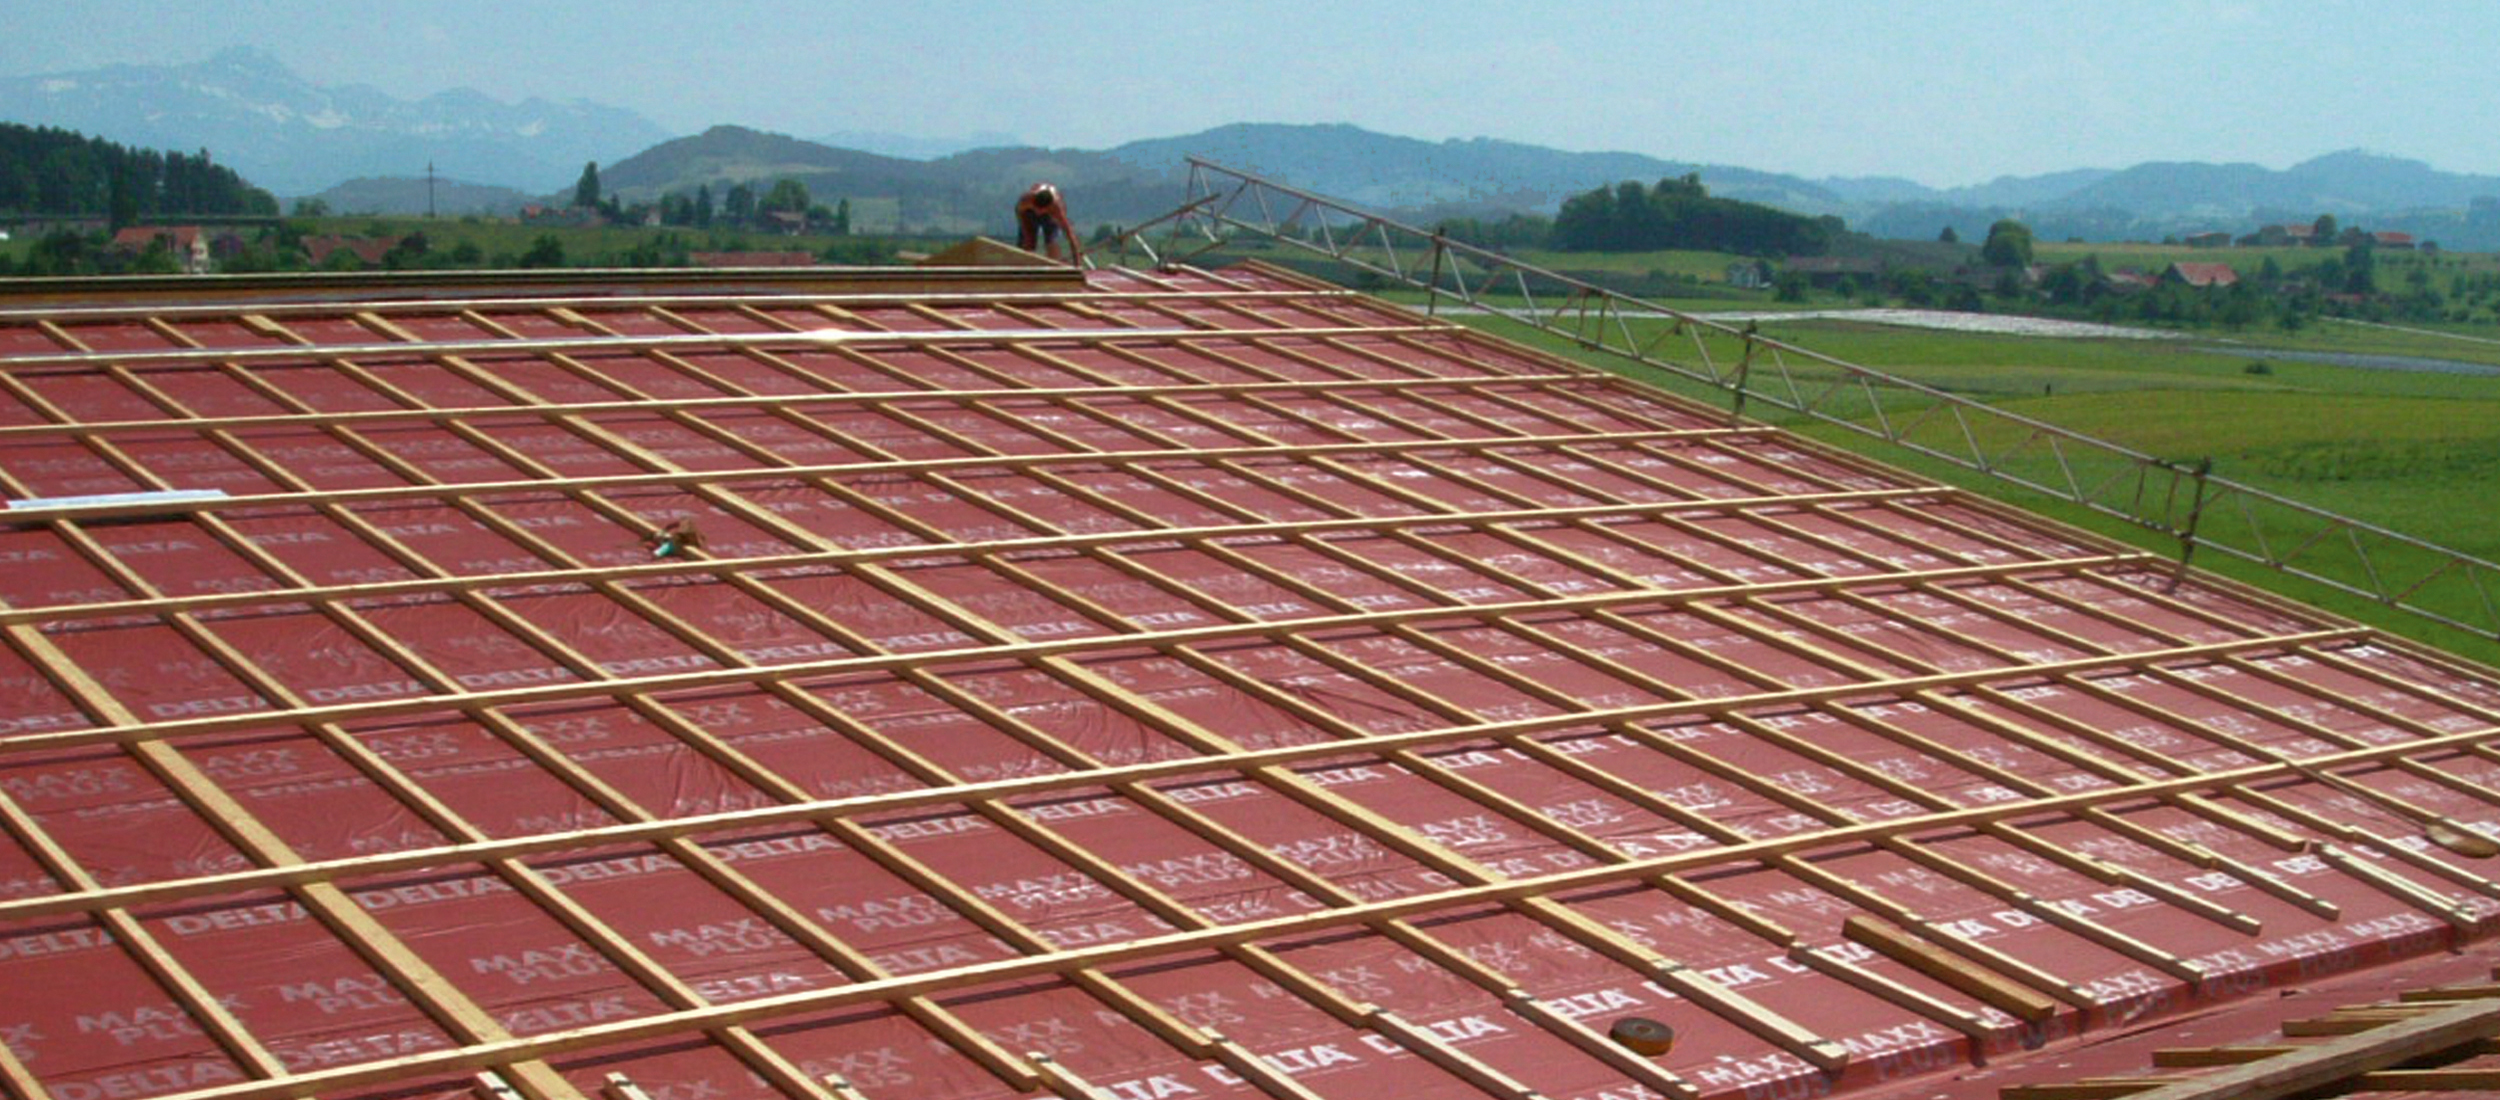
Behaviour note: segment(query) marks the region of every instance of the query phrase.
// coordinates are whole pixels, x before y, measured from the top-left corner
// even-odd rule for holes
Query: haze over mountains
[[[59,127],[133,146],[189,151],[205,148],[219,161],[280,196],[306,195],[360,176],[423,176],[429,160],[444,177],[538,191],[573,177],[585,161],[620,155],[670,137],[665,130],[634,112],[577,100],[560,104],[534,99],[511,105],[464,88],[409,102],[363,85],[316,86],[261,51],[235,47],[199,63],[150,66],[120,65],[86,71],[0,78],[0,119]]]
[[[2500,247],[2500,206],[2473,202],[2500,195],[2500,177],[2442,172],[2418,161],[2354,151],[2331,153],[2281,171],[2251,164],[2147,163],[2120,170],[2087,168],[1944,189],[1895,178],[1810,178],[1745,167],[1689,163],[1629,152],[1570,152],[1491,138],[1431,142],[1337,125],[1237,124],[1094,151],[1021,147],[1008,135],[913,136],[881,124],[811,142],[730,125],[679,138],[634,112],[586,101],[504,103],[462,88],[406,102],[364,85],[314,86],[265,53],[234,48],[202,62],[0,78],[0,120],[54,126],[140,147],[210,151],[217,161],[285,197],[321,194],[338,211],[422,212],[428,162],[443,181],[434,190],[442,212],[500,212],[569,191],[585,162],[598,162],[607,188],[637,199],[709,184],[718,197],[736,182],[797,177],[820,202],[849,199],[895,227],[947,232],[986,227],[1013,193],[1035,178],[1053,178],[1083,197],[1082,221],[1134,222],[1176,206],[1189,153],[1371,207],[1429,217],[1549,213],[1568,195],[1621,181],[1697,174],[1713,193],[1844,220],[1875,236],[1929,239],[1947,225],[1973,240],[1996,216],[2022,216],[2043,239],[2150,239],[2214,228],[2245,234],[2263,221],[2308,220],[2321,213],[2467,248]]]

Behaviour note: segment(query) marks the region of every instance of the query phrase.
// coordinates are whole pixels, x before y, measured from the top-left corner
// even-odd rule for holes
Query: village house
[[[1879,277],[1884,269],[1881,262],[1872,258],[1816,256],[1795,258],[1786,262],[1785,271],[1802,277],[1810,286],[1826,289],[1836,287],[1846,280],[1866,280]]]
[[[161,241],[173,256],[184,274],[200,274],[211,270],[211,240],[198,226],[130,226],[116,232],[107,248],[136,257]]]
[[[814,255],[802,250],[784,250],[772,251],[748,250],[744,251],[701,251],[689,253],[688,259],[692,266],[704,268],[816,267],[820,262]]]
[[[2157,283],[2157,277],[2142,271],[2133,269],[2121,269],[2108,272],[2103,276],[2102,289],[2108,293],[2129,295],[2151,290]]]
[[[2239,282],[2237,272],[2228,263],[2202,262],[2195,263],[2177,262],[2165,268],[2160,277],[2159,282],[2198,288],[2226,288]]]
[[[1729,264],[1725,270],[1725,279],[1729,286],[1746,289],[1765,289],[1774,284],[1774,272],[1768,261],[1748,260]]]
[[[309,262],[316,268],[326,267],[337,253],[344,251],[353,255],[367,268],[381,267],[388,253],[402,243],[403,238],[348,237],[323,235],[305,237],[303,243]]]
[[[2304,246],[2311,244],[2314,238],[2314,225],[2302,223],[2268,225],[2260,228],[2249,243],[2263,247]]]

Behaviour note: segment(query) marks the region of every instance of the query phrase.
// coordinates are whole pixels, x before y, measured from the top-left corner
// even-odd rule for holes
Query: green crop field
[[[2209,458],[2218,476],[2490,560],[2500,560],[2500,510],[2487,505],[2488,486],[2500,473],[2500,376],[2371,369],[2268,357],[2283,352],[2427,356],[2489,363],[2498,347],[2442,335],[2327,323],[2300,334],[2271,334],[2266,347],[2225,344],[2208,332],[2155,340],[2044,338],[1922,330],[1842,320],[1762,321],[1763,335],[2182,465]],[[1757,400],[1744,411],[1834,444],[2171,556],[2180,548],[2175,539]],[[2196,564],[2484,662],[2500,661],[2500,645],[2361,599],[2207,551]],[[2068,454],[2065,462],[2017,427],[1981,427],[1973,433],[2004,468],[2036,480],[2116,478],[2129,465]],[[1866,424],[1875,410],[1854,391],[1833,387],[1844,371],[1803,356],[1783,356],[1784,380],[1768,357],[1757,357],[1748,385],[1752,393],[1798,392],[1825,397],[1817,407]],[[1472,317],[1469,323],[1727,408],[1731,395],[1494,318]],[[2265,510],[2232,506],[2206,515],[2207,531],[2283,548],[2298,544],[2312,529]],[[1968,428],[1941,415],[1919,423],[1911,437],[1948,452],[1967,448]],[[2446,579],[2424,586],[2423,596],[2472,621],[2482,595]],[[1898,426],[1934,402],[1895,390],[1882,396],[1882,411]],[[2335,576],[2352,567],[2327,545],[2303,560]],[[2395,573],[2431,560],[2377,549],[2376,565]]]

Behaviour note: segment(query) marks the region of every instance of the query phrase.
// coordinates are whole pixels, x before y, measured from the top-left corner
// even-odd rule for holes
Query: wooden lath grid
[[[2370,1093],[2402,1093],[2428,1096],[2485,1095],[2500,1089],[2500,986],[2485,983],[2435,986],[2406,990],[2395,1001],[2341,1006],[2325,1014],[2283,1020],[2280,1042],[2165,1047],[2152,1052],[2152,1067],[2172,1073],[2082,1078],[2064,1083],[2007,1086],[1998,1093],[2005,1100],[2270,1100],[2292,1096],[2323,1097]]]
[[[0,748],[6,826],[28,871],[0,887],[0,919],[68,952],[99,926],[151,975],[173,1050],[223,1050],[147,1096],[341,1095],[483,1073],[535,1097],[636,1089],[733,1064],[779,1096],[1142,1095],[1174,1085],[1279,1096],[1366,1095],[1384,1072],[1418,1095],[1550,1095],[1607,1081],[1679,1096],[1802,1077],[1864,1082],[1905,1050],[2002,1050],[2192,989],[2286,926],[2385,921],[2371,958],[2484,931],[2495,885],[2412,834],[2418,815],[2301,779],[2286,758],[2320,758],[2412,809],[2490,821],[2499,694],[2485,675],[2219,587],[2169,588],[2157,563],[1584,371],[1261,270],[1105,275],[1084,295],[464,301],[72,313],[31,323],[56,346],[0,380],[19,412],[0,432],[0,484],[14,498],[225,487],[227,498],[35,508],[5,537],[32,569],[9,592],[10,655],[70,709],[29,712]],[[281,1014],[206,979],[179,929],[235,926],[287,898],[414,1006],[397,1050],[313,1043]],[[620,1019],[569,1017],[413,954],[398,913],[463,890],[547,932],[567,987]],[[81,769],[95,783],[146,771],[166,835],[221,835],[228,855],[188,868],[90,838],[40,781]],[[619,877],[713,915],[781,969],[737,970],[620,901]],[[1674,1013],[1690,1053],[1648,1062],[1604,1040],[1605,1012]],[[404,825],[394,837],[286,817],[290,782]],[[2073,716],[2085,702],[2222,754],[2202,762]],[[103,1087],[15,1057],[0,1074],[30,1098]],[[907,950],[858,913],[854,889],[938,933]],[[654,561],[641,539],[685,516],[704,533],[693,552]],[[937,1042],[962,1069],[885,1065],[905,1032]],[[172,652],[207,697],[148,682]],[[578,1060],[599,1051],[637,1063],[622,1087]],[[812,344],[789,337],[831,325],[894,339]],[[1017,988],[1051,1010],[1019,1021],[991,1009]],[[803,883],[775,860],[818,860],[842,882]],[[890,1038],[829,1055],[849,1033]]]

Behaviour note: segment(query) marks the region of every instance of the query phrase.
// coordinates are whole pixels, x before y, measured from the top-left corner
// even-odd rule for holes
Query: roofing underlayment
[[[1262,265],[1212,270],[600,278],[225,285],[0,299],[0,909],[0,1086],[23,1100],[286,1097],[953,1098],[1808,1096],[2017,1060],[2189,1008],[2474,944],[2500,911],[2493,867],[2430,842],[2498,824],[2500,675],[1703,406]]]

